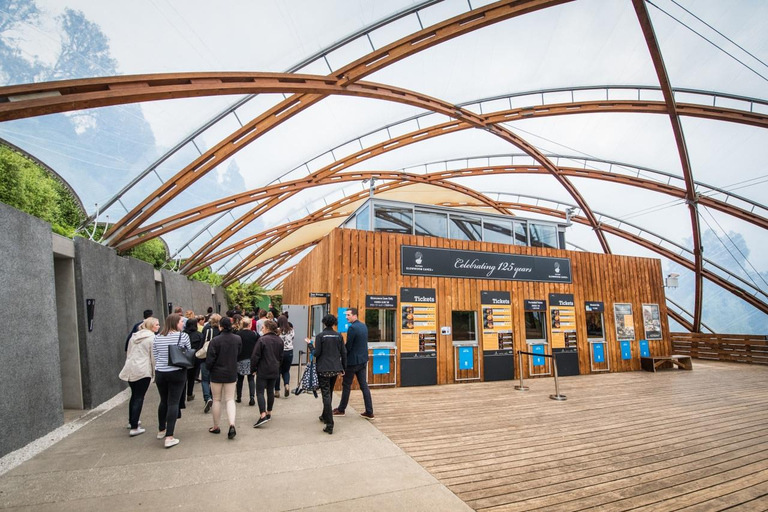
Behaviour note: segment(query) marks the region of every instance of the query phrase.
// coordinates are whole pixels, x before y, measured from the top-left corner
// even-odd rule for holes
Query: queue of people
[[[159,393],[157,438],[163,440],[165,448],[176,446],[181,441],[175,436],[176,424],[188,402],[195,400],[194,384],[200,381],[204,400],[203,413],[212,412],[212,426],[208,429],[211,434],[221,434],[221,413],[224,408],[228,425],[227,438],[236,438],[236,403],[241,403],[244,384],[248,380],[249,406],[258,404],[259,415],[253,427],[258,429],[271,420],[275,401],[282,392],[285,398],[290,397],[290,371],[293,358],[294,330],[286,311],[275,318],[274,312],[264,310],[245,314],[237,307],[222,317],[209,308],[206,316],[196,316],[194,312],[176,308],[165,320],[162,326],[151,310],[144,311],[144,320],[134,326],[126,341],[126,362],[118,377],[128,382],[131,389],[128,430],[131,437],[145,433],[140,420],[144,398],[153,380]],[[333,434],[335,416],[344,416],[353,380],[357,379],[364,397],[365,412],[360,415],[367,419],[374,419],[371,397],[367,382],[367,327],[357,319],[357,308],[348,308],[347,318],[350,323],[346,345],[343,338],[334,328],[337,324],[336,316],[328,314],[322,320],[325,329],[313,340],[306,339],[309,351],[313,353],[323,402],[322,420],[326,434]],[[172,345],[195,354],[195,363],[189,368],[170,365],[169,355]],[[334,410],[331,404],[334,385],[340,375],[343,379],[342,397],[338,407]]]

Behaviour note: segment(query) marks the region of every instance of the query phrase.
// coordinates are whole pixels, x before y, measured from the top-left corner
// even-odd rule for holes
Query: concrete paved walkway
[[[0,478],[0,509],[5,510],[102,512],[168,510],[250,510],[277,511],[304,509],[322,510],[433,511],[471,510],[409,456],[350,408],[344,418],[338,418],[333,436],[323,433],[318,417],[322,402],[309,394],[276,400],[272,421],[259,429],[252,429],[259,408],[247,406],[247,401],[237,405],[238,437],[231,441],[226,438],[226,419],[222,417],[222,435],[211,435],[206,429],[212,424],[211,415],[202,413],[202,394],[197,387],[197,399],[189,403],[175,429],[181,444],[165,450],[162,441],[156,439],[157,390],[154,386],[149,389],[142,416],[145,434],[130,439],[127,428],[127,402],[106,413],[55,445]]]

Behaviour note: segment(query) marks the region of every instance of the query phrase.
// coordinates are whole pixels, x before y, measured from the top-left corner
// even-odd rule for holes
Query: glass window
[[[527,235],[526,231],[527,225],[526,223],[514,222],[514,244],[517,245],[527,246],[528,244]]]
[[[531,223],[529,227],[530,229],[531,246],[534,247],[558,248],[557,228],[555,226],[536,224]]]
[[[364,208],[359,211],[356,217],[356,229],[368,231],[370,228],[370,210],[368,204]]]
[[[448,238],[447,231],[447,215],[443,213],[428,212],[422,211],[416,211],[415,232],[416,235],[434,236],[437,237]]]
[[[546,339],[546,326],[544,319],[545,312],[537,311],[529,311],[525,313],[525,320],[526,340],[535,340]]]
[[[365,314],[365,323],[368,328],[368,342],[395,342],[395,316],[396,310],[392,309],[366,309]]]
[[[489,242],[496,243],[513,244],[512,235],[513,222],[509,221],[505,221],[494,219],[488,219],[483,221],[484,231],[484,241]]]
[[[326,313],[326,307],[324,303],[319,305],[312,305],[311,308],[312,332],[312,337],[314,342],[314,337],[321,332],[324,328],[322,324],[322,319]]]
[[[344,223],[343,226],[345,228],[352,229],[356,229],[356,218],[353,216]]]
[[[586,313],[587,331],[587,338],[604,338],[604,334],[602,322],[603,318],[602,313],[593,311]]]
[[[453,341],[477,341],[475,311],[452,311],[452,335]]]
[[[482,225],[479,218],[467,217],[456,215],[450,215],[450,238],[459,240],[478,241],[482,241]]]
[[[374,230],[384,232],[395,233],[412,234],[412,219],[413,213],[412,209],[400,208],[381,205],[375,206]]]

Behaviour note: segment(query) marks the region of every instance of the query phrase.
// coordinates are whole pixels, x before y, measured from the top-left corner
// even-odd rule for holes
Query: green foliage
[[[205,268],[197,272],[191,276],[191,279],[211,284],[213,286],[220,286],[222,283],[222,276],[213,272],[210,267],[205,267]]]
[[[129,256],[149,263],[153,265],[155,269],[160,269],[168,257],[164,243],[160,239],[155,238],[141,244],[123,253],[123,255]]]
[[[53,231],[66,236],[72,236],[76,227],[83,221],[83,216],[74,197],[58,180],[50,175],[46,170],[22,155],[5,146],[0,146],[0,201],[41,219],[51,224]]]
[[[246,310],[255,308],[258,303],[265,295],[265,289],[256,283],[242,284],[240,282],[236,282],[226,287],[226,292],[228,303],[232,306],[239,304]]]

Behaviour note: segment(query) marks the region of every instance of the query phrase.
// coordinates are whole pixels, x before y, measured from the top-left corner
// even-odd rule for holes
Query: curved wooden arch
[[[273,192],[283,190],[284,186],[290,189],[295,185],[307,188],[326,184],[353,181],[361,181],[372,177],[410,182],[436,184],[448,179],[474,176],[516,174],[548,174],[542,166],[522,166],[496,166],[460,169],[452,171],[442,171],[421,175],[414,175],[400,172],[368,171],[341,174],[328,181],[314,184],[307,180],[298,180],[294,183],[289,182],[264,188],[268,191],[271,187]],[[685,189],[639,177],[622,175],[603,171],[578,168],[560,167],[561,171],[568,176],[600,180],[637,187],[683,199],[685,198]],[[768,219],[714,198],[700,196],[700,202],[712,208],[734,216],[763,228],[768,228]],[[195,261],[188,259],[189,267],[182,267],[182,272],[189,275],[249,245],[246,238],[245,243],[239,242],[217,252],[212,253],[209,258]]]
[[[528,108],[512,109],[483,115],[487,122],[499,122],[525,118],[600,112],[622,112],[666,114],[666,107],[662,102],[608,101],[591,101],[563,104],[544,105],[534,109]],[[260,200],[266,197],[263,191],[272,190],[270,186],[232,195],[174,215],[133,231],[117,248],[121,250],[126,250],[142,242],[139,237],[148,235],[159,236],[168,232],[222,211]],[[330,164],[315,173],[320,173],[332,169],[337,173],[356,164],[395,149],[443,135],[471,128],[469,123],[452,121],[427,128],[418,130],[364,149]],[[716,107],[709,108],[687,103],[689,115],[715,120],[739,122],[734,120],[739,118],[744,112]],[[311,174],[308,178],[273,185],[288,191],[305,183],[313,183]],[[759,124],[768,127],[768,115],[754,114]],[[731,214],[738,216],[737,208]],[[196,259],[205,253],[193,255]],[[249,212],[248,216],[253,216],[257,212]],[[327,182],[324,178],[315,183]],[[214,236],[214,245],[219,242]],[[259,209],[258,214],[264,213]]]

